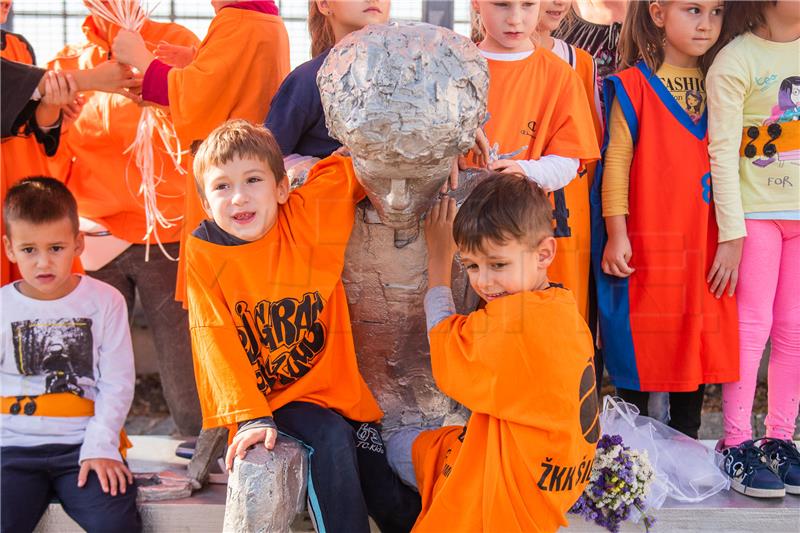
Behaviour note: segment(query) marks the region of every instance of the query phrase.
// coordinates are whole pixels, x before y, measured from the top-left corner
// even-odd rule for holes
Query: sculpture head
[[[484,122],[488,89],[488,72],[486,62],[472,41],[447,29],[423,23],[372,25],[350,34],[332,49],[320,70],[317,79],[329,133],[350,150],[356,174],[383,223],[398,230],[416,230],[420,218],[447,178],[455,158],[473,146],[477,128]]]

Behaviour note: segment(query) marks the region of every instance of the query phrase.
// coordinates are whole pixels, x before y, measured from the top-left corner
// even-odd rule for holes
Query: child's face
[[[274,225],[277,218],[279,205],[287,202],[289,191],[288,179],[284,175],[278,184],[274,176],[267,163],[251,157],[243,158],[237,157],[228,162],[217,166],[209,166],[203,177],[204,193],[205,197],[203,201],[205,209],[221,229],[238,238],[247,241],[255,241],[264,236]]]
[[[546,236],[538,245],[533,246],[513,238],[503,244],[487,240],[484,244],[484,251],[474,250],[470,251],[459,249],[462,264],[467,272],[471,286],[479,296],[487,302],[500,297],[515,294],[523,291],[542,290],[548,287],[547,270],[555,255],[555,238]]]
[[[323,13],[329,13],[332,23],[340,26],[345,34],[358,30],[368,25],[386,23],[389,18],[391,0],[321,0],[319,3]]]
[[[485,37],[481,44],[481,48],[490,52],[510,53],[527,51],[532,49],[533,45],[530,39],[536,28],[539,14],[539,2],[514,0],[505,1],[483,0],[473,0],[473,7],[479,14],[485,30]]]
[[[77,277],[72,274],[72,268],[75,257],[80,255],[83,250],[84,241],[82,233],[77,233],[69,219],[65,217],[58,220],[42,223],[33,223],[23,220],[11,220],[8,225],[9,235],[3,237],[6,255],[11,262],[16,263],[23,278],[20,287],[21,292],[27,296],[41,300],[54,300],[67,295],[75,286]]]
[[[723,16],[723,2],[719,0],[675,0],[665,3],[652,3],[649,8],[655,24],[664,29],[668,56],[671,48],[675,58],[698,58],[705,54],[718,40],[722,26]]]
[[[569,10],[571,4],[571,0],[541,0],[540,4],[539,19],[537,27],[537,31],[549,34],[557,29]]]
[[[792,102],[795,106],[800,106],[800,85],[792,85],[791,89],[791,93],[790,97]]]

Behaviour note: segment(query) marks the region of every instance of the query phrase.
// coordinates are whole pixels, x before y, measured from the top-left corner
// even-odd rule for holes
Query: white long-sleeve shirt
[[[119,435],[133,400],[135,376],[133,353],[125,299],[116,289],[105,283],[83,275],[78,285],[70,294],[55,300],[38,300],[22,295],[13,283],[0,288],[0,339],[3,345],[0,360],[0,390],[3,396],[35,396],[55,392],[71,392],[93,400],[95,413],[93,417],[52,417],[3,414],[0,418],[0,445],[29,447],[47,444],[81,444],[80,461],[92,458],[106,458],[119,460]]]

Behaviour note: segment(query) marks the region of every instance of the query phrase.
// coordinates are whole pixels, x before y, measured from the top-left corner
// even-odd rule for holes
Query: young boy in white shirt
[[[66,513],[87,531],[139,532],[142,524],[136,506],[136,490],[131,473],[123,459],[127,441],[121,431],[133,398],[135,373],[125,298],[115,288],[89,277],[73,273],[73,262],[83,249],[83,237],[78,230],[77,202],[62,183],[52,178],[38,177],[24,179],[9,190],[2,209],[7,234],[2,237],[7,258],[18,266],[23,279],[0,288],[0,343],[0,387],[3,397],[0,418],[0,499],[2,532],[32,532],[54,495],[60,500]]]

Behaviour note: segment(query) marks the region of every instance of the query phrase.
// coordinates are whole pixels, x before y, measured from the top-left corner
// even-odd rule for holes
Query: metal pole
[[[422,11],[423,9],[422,20],[426,22],[448,28],[453,30],[454,24],[454,4],[453,0],[423,0]]]

